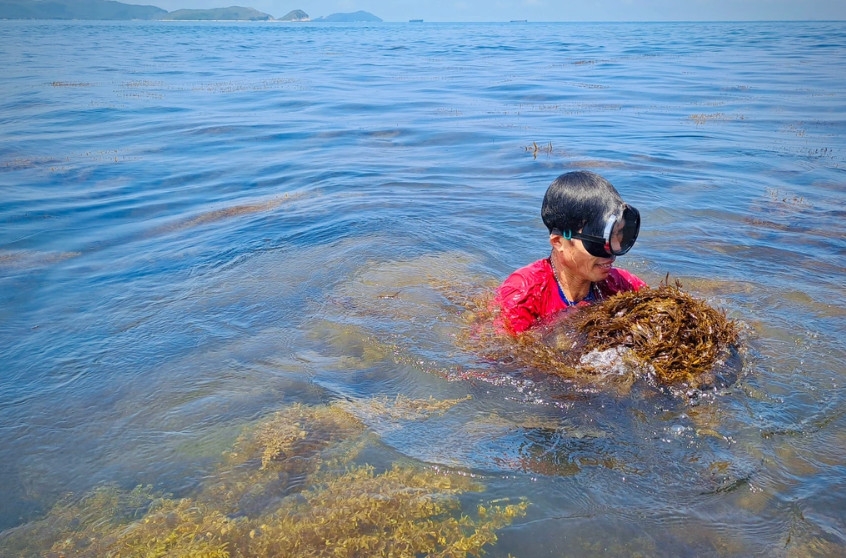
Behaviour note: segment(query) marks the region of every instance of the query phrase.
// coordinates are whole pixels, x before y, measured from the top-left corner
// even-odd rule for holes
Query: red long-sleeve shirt
[[[568,307],[568,303],[562,298],[550,261],[547,257],[521,268],[510,275],[498,289],[496,299],[501,311],[500,317],[503,328],[512,333],[523,332],[538,324],[547,322],[564,309]],[[601,298],[621,292],[638,290],[647,284],[629,271],[617,268],[611,268],[609,275],[603,280],[595,284],[596,291]],[[576,306],[589,304],[589,302],[581,301]]]

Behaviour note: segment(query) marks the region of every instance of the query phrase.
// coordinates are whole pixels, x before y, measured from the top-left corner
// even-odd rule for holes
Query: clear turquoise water
[[[486,484],[488,497],[528,498],[529,514],[502,532],[489,556],[630,555],[838,555],[846,550],[846,422],[843,386],[846,376],[846,22],[647,24],[301,24],[4,22],[0,31],[0,530],[37,519],[66,492],[82,493],[101,483],[146,484],[179,495],[191,494],[244,425],[295,401],[310,404],[384,396],[473,398],[432,420],[369,424],[383,445],[369,457],[382,465],[400,459],[473,473]],[[636,249],[617,262],[655,285],[668,273],[748,329],[742,376],[732,388],[695,406],[641,385],[624,397],[484,364],[454,343],[465,322],[443,291],[467,292],[492,283],[548,251],[538,211],[545,187],[562,171],[587,168],[607,176],[644,217]]]

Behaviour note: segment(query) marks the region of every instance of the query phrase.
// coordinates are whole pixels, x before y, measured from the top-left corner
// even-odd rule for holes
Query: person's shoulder
[[[616,293],[630,291],[636,291],[648,285],[645,282],[634,274],[624,269],[618,268],[612,268],[607,278],[602,283],[608,293]]]
[[[550,267],[547,259],[541,259],[520,268],[511,273],[506,279],[503,284],[522,284],[533,283],[550,271]]]
[[[542,259],[517,269],[511,273],[503,282],[497,290],[497,299],[503,307],[534,306],[543,295],[552,273],[548,260]]]
[[[514,334],[527,330],[538,320],[542,306],[541,300],[547,278],[552,273],[547,260],[542,259],[522,267],[511,273],[498,288],[495,301],[501,312],[498,319],[504,331]]]

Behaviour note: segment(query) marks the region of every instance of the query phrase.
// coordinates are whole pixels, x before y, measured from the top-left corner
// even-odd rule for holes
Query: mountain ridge
[[[322,17],[317,18],[311,21],[320,22],[380,22],[384,21],[371,13],[361,10],[349,13],[337,13]]]
[[[233,6],[225,8],[201,9],[183,9],[175,10],[155,19],[172,21],[199,20],[251,21],[269,21],[274,19],[272,15],[250,8],[246,8],[238,6]]]
[[[65,20],[166,20],[170,21],[187,20],[267,21],[316,22],[381,22],[382,20],[371,13],[361,10],[349,13],[336,13],[313,19],[303,10],[295,9],[278,19],[271,15],[249,7],[233,6],[225,8],[199,9],[180,9],[169,12],[156,6],[123,3],[115,0],[0,0],[0,19],[42,19]]]
[[[0,0],[0,19],[86,19],[109,20],[144,19],[155,19],[159,16],[169,13],[165,10],[151,5],[140,5],[126,4],[112,0]]]

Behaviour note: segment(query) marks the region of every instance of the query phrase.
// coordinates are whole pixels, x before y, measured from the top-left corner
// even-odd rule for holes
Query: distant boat
[[[525,19],[521,19],[523,20],[512,20],[509,22],[514,23],[525,23],[528,21]]]
[[[419,23],[423,22],[423,19],[410,19],[409,22],[415,23]]]

